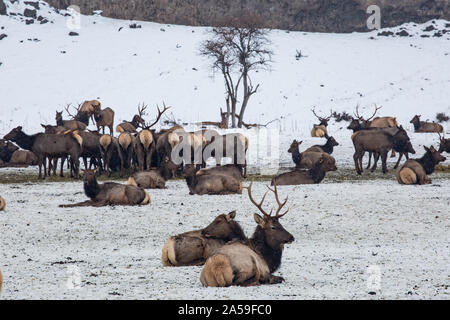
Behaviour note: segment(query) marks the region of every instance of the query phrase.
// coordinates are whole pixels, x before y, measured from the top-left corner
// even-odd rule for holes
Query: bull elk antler
[[[377,107],[375,104],[375,110],[372,116],[365,121],[370,121],[374,116],[375,118],[376,113],[377,115],[378,109],[379,111],[382,107],[383,106]]]
[[[78,108],[73,106],[70,103],[66,105],[65,109],[68,115],[74,119],[76,118],[76,115],[71,114],[69,110],[69,106],[70,108],[71,106],[77,111],[77,115],[81,107],[81,104],[79,104]]]
[[[165,104],[165,102],[163,102],[163,110],[160,109],[158,105],[157,106],[158,114],[155,121],[151,124],[150,125],[146,124],[145,125],[145,129],[149,129],[151,128],[158,123],[161,117],[170,107],[167,107]]]
[[[278,207],[278,208],[275,214],[275,217],[279,219],[280,218],[284,216],[289,210],[289,209],[284,212],[283,214],[279,214],[282,209],[286,204],[288,200],[288,196],[282,203],[279,199],[278,192],[276,185],[274,185],[274,189],[269,188],[268,186],[268,191],[267,190],[259,203],[256,202],[252,196],[252,191],[251,193],[253,182],[252,180],[250,184],[248,187],[244,187],[248,190],[248,195],[250,200],[260,211],[264,216],[268,218],[272,216],[273,209],[271,210],[269,214],[262,208],[262,205],[268,192],[271,191],[274,192],[276,201],[277,201]]]
[[[318,116],[315,112],[315,107],[311,110],[316,117],[316,119],[317,117],[319,121],[324,121],[322,120],[329,121],[331,119],[333,112],[332,114],[332,110],[331,109],[330,114],[329,116],[325,118]]]

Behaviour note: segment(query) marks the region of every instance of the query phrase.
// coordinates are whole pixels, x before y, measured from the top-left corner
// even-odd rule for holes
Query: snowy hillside
[[[0,33],[8,35],[0,41],[0,137],[12,128],[21,124],[28,133],[41,131],[40,123],[55,124],[55,110],[61,110],[69,103],[76,104],[88,99],[98,98],[104,106],[113,108],[116,113],[116,124],[123,120],[129,120],[136,111],[138,103],[145,102],[152,108],[164,102],[171,107],[175,118],[190,123],[203,120],[219,121],[219,107],[224,107],[224,87],[221,75],[211,73],[209,62],[198,54],[200,44],[207,36],[207,28],[167,25],[110,19],[98,15],[82,16],[80,30],[70,30],[67,26],[68,17],[40,1],[35,20],[21,16],[25,9],[36,9],[17,0],[14,4],[7,3],[10,16],[0,16]],[[283,138],[281,150],[285,150],[292,138],[305,139],[303,147],[322,141],[308,138],[312,124],[317,122],[310,109],[314,106],[321,114],[328,114],[330,109],[352,113],[356,105],[360,105],[365,115],[370,115],[375,104],[383,106],[378,115],[395,115],[406,128],[413,129],[409,121],[416,114],[422,114],[422,120],[434,120],[437,112],[450,113],[450,23],[443,21],[432,21],[423,25],[409,24],[387,30],[347,34],[322,34],[274,30],[270,34],[275,54],[271,71],[255,74],[253,81],[261,85],[258,93],[251,98],[246,117],[248,123],[265,123],[274,119],[283,119],[273,123],[272,127],[281,126]],[[342,153],[348,155],[351,145],[345,123],[332,123],[330,130],[334,136],[346,141]],[[438,139],[422,135],[420,143],[435,143]],[[288,155],[284,153],[282,162],[290,162]],[[297,50],[301,51],[303,58],[296,59]],[[71,31],[78,32],[79,36],[68,36]],[[129,28],[134,22],[141,28]],[[447,132],[450,124],[444,122]],[[33,20],[32,24],[26,24],[26,20]]]

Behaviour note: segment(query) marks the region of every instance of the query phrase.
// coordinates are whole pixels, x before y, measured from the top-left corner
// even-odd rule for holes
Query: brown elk
[[[337,169],[334,157],[326,157],[323,152],[319,160],[311,169],[305,170],[299,170],[299,169],[284,173],[274,177],[271,182],[271,185],[289,185],[312,184],[319,184],[325,178],[326,172],[334,171],[338,170]]]
[[[109,177],[111,174],[112,161],[115,159],[119,159],[119,166],[120,170],[124,165],[124,162],[118,141],[118,139],[109,135],[102,135],[99,140],[99,147],[102,158],[104,169]]]
[[[102,128],[102,133],[105,134],[105,127],[109,127],[110,135],[113,136],[114,117],[115,113],[114,112],[111,108],[108,107],[104,109],[96,108],[94,110],[94,119],[96,123],[98,133],[99,131],[100,133],[100,128]]]
[[[393,149],[395,145],[400,145],[405,147],[408,152],[413,153],[415,152],[411,145],[410,140],[406,132],[403,128],[399,127],[400,128],[389,128],[373,130],[366,130],[355,133],[352,137],[355,150],[354,156],[355,168],[359,175],[363,172],[362,159],[366,151],[372,152],[374,154],[375,162],[374,166],[372,167],[372,171],[376,170],[377,161],[381,155],[383,173],[387,173],[387,155],[389,150]]]
[[[142,188],[130,185],[125,185],[112,182],[108,182],[101,184],[98,183],[96,177],[96,170],[83,170],[84,174],[84,191],[86,195],[90,200],[74,204],[64,205],[60,205],[60,207],[68,208],[90,206],[98,207],[112,205],[120,205],[124,206],[129,205],[147,205],[151,203],[150,195]]]
[[[44,179],[47,175],[46,168],[46,158],[65,157],[70,156],[73,162],[75,171],[75,178],[78,178],[79,172],[79,157],[81,153],[82,139],[78,132],[79,131],[70,131],[66,134],[50,134],[40,133],[30,136],[24,133],[21,126],[19,126],[6,135],[4,139],[15,142],[22,148],[33,152],[38,157],[39,174],[38,178],[42,179],[42,165],[44,168]]]
[[[6,203],[5,199],[0,196],[0,211],[4,211],[6,207]]]
[[[161,130],[156,143],[157,162],[157,166],[163,165],[165,157],[172,159],[172,152],[180,142],[180,138],[179,134],[186,131],[182,127],[178,126],[173,127],[165,130]]]
[[[75,120],[63,120],[62,114],[62,110],[61,112],[56,111],[56,118],[55,116],[57,126],[64,127],[69,130],[78,130],[82,131],[86,130],[87,126],[83,123],[79,121]]]
[[[9,165],[14,166],[31,166],[38,165],[38,159],[36,155],[31,151],[25,150],[16,150],[11,157],[10,162],[9,160]]]
[[[58,134],[63,133],[68,131],[65,127],[61,126],[57,126],[47,125],[41,124],[41,126],[45,129],[44,133],[49,134]],[[50,177],[50,173],[53,168],[53,175],[56,176],[56,173],[58,158],[49,158],[48,160],[49,164],[48,169],[48,174]],[[66,162],[66,157],[62,157],[61,159],[60,176],[63,177],[63,167],[65,160]]]
[[[196,173],[197,176],[210,175],[223,175],[230,176],[234,178],[238,181],[242,181],[243,178],[241,168],[233,164],[227,164],[227,165],[216,167],[207,168],[201,169]]]
[[[300,152],[299,147],[302,141],[294,140],[291,144],[290,149],[289,147],[288,152],[292,154],[292,158],[298,169],[312,169],[315,165],[319,163],[320,159],[323,157],[327,159],[327,162],[335,161],[333,157],[327,153],[326,153],[321,149],[316,149],[309,151]]]
[[[421,115],[415,115],[411,121],[410,121],[414,126],[414,128],[415,132],[420,133],[433,132],[442,133],[443,131],[443,126],[437,123],[425,122],[420,120]]]
[[[165,266],[192,266],[203,265],[208,257],[216,250],[228,242],[234,240],[246,240],[245,235],[239,223],[235,221],[236,211],[233,211],[227,214],[221,214],[215,218],[213,222],[203,229],[186,232],[169,238],[164,245],[162,249],[162,264]]]
[[[147,106],[143,104],[142,107],[138,104],[138,114],[134,115],[131,121],[124,121],[118,125],[116,127],[116,132],[119,133],[127,132],[130,133],[136,133],[138,128],[141,127],[145,126],[145,122],[143,118],[145,110],[146,110]]]
[[[146,170],[150,170],[152,163],[153,154],[156,149],[156,142],[154,134],[151,129],[155,125],[158,123],[161,117],[170,107],[166,107],[164,103],[164,109],[161,111],[158,105],[157,108],[158,114],[155,121],[151,124],[147,124],[141,117],[142,122],[139,126],[143,129],[136,135],[136,139],[134,139],[134,148],[140,172],[141,171]],[[148,107],[143,105],[143,106],[138,108],[139,114],[141,116],[143,115],[145,110]]]
[[[173,170],[177,168],[177,167],[167,156],[164,164],[156,169],[151,169],[148,171],[141,171],[133,174],[128,180],[127,184],[133,185],[147,189],[165,189],[166,182],[173,177]]]
[[[88,119],[90,118],[94,121],[93,117],[96,110],[101,110],[101,103],[97,100],[90,100],[88,101],[84,101],[80,108],[79,109],[79,113],[81,113],[87,115]]]
[[[317,125],[314,125],[312,130],[311,132],[311,136],[314,137],[323,137],[328,134],[327,129],[328,123],[331,118],[332,114],[332,112],[331,112],[329,117],[324,118],[319,116],[315,113],[315,109],[313,109],[311,110],[316,117],[321,122]]]
[[[339,144],[333,137],[329,137],[327,133],[323,136],[327,139],[327,142],[323,145],[315,145],[305,150],[304,152],[324,152],[328,154],[332,154],[334,150],[334,147],[339,145]]]
[[[279,200],[277,187],[268,190],[274,192],[278,207],[274,216],[271,215],[272,211],[268,214],[262,207],[267,191],[259,204],[254,200],[251,193],[252,183],[247,188],[250,201],[256,206],[263,215],[263,217],[255,213],[253,218],[257,224],[256,230],[251,238],[244,241],[233,241],[228,243],[216,250],[214,254],[207,259],[200,276],[201,283],[206,287],[224,287],[233,285],[246,286],[265,284],[274,284],[281,283],[285,279],[272,274],[280,267],[284,245],[294,242],[294,237],[280,225],[279,219],[287,213],[289,209],[282,214],[279,214],[287,202],[288,197],[282,202]]]
[[[184,173],[187,184],[190,192],[188,193],[191,195],[197,194],[200,195],[208,194],[209,195],[217,195],[240,194],[242,193],[242,181],[236,180],[234,177],[220,174],[214,175],[197,175],[196,172],[197,170],[195,165],[191,164],[184,165]]]
[[[450,138],[445,139],[445,135],[441,136],[439,132],[438,134],[439,134],[440,143],[439,150],[437,150],[441,153],[445,152],[450,153]]]
[[[437,164],[446,160],[446,158],[444,157],[432,146],[428,148],[424,146],[426,153],[422,158],[418,159],[411,159],[405,162],[405,163],[396,173],[397,180],[401,184],[429,184],[433,181],[426,175],[428,175],[433,173]]]

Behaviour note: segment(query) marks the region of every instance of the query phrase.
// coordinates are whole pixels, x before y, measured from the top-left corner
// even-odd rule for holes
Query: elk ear
[[[432,152],[436,152],[436,148],[435,150],[434,146],[431,146],[429,150]]]
[[[40,125],[44,128],[45,128],[47,127],[43,124]]]
[[[299,145],[302,144],[303,141],[299,141],[298,143]]]
[[[227,221],[230,221],[234,219],[236,215],[236,211],[233,211],[228,214],[226,216]]]
[[[425,146],[424,147],[425,151],[427,151],[427,152],[431,150]]]
[[[254,217],[254,219],[257,224],[261,227],[264,228],[265,224],[265,222],[263,218],[257,214],[255,212]]]

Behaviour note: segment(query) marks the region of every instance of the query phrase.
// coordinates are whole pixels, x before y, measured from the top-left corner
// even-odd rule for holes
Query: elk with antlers
[[[317,125],[315,124],[311,132],[311,136],[314,137],[323,137],[328,134],[327,132],[327,128],[329,120],[330,120],[332,115],[332,111],[330,112],[330,116],[329,116],[325,118],[318,116],[315,112],[315,108],[314,108],[311,110],[316,117],[321,122]]]
[[[233,285],[246,286],[250,286],[264,284],[274,284],[281,283],[284,279],[278,276],[272,274],[280,267],[282,254],[285,245],[293,242],[294,238],[290,233],[283,228],[279,221],[290,209],[286,210],[282,215],[280,212],[287,203],[288,197],[281,203],[278,194],[277,187],[267,190],[273,192],[278,205],[275,215],[272,217],[272,210],[269,214],[262,208],[267,192],[263,196],[262,200],[258,203],[253,199],[251,191],[253,182],[247,188],[250,201],[256,206],[263,215],[263,217],[255,213],[253,218],[257,224],[256,230],[251,238],[244,241],[233,241],[216,250],[214,254],[208,258],[202,271],[200,279],[204,287],[224,287]]]
[[[221,214],[215,218],[213,222],[203,229],[186,232],[169,238],[164,245],[162,251],[162,262],[164,266],[188,266],[203,265],[208,257],[216,250],[228,242],[234,240],[245,240],[246,238],[242,229],[238,222],[234,220],[237,211],[233,211],[227,214]]]
[[[150,170],[152,162],[153,154],[156,149],[156,140],[152,131],[151,128],[158,123],[162,115],[171,107],[166,107],[165,103],[163,103],[164,107],[161,111],[158,105],[157,108],[158,114],[155,121],[151,124],[147,124],[143,119],[144,112],[148,106],[143,104],[142,107],[138,107],[139,117],[142,121],[137,125],[143,129],[136,135],[136,139],[134,141],[134,147],[139,168],[140,171],[146,170]]]

